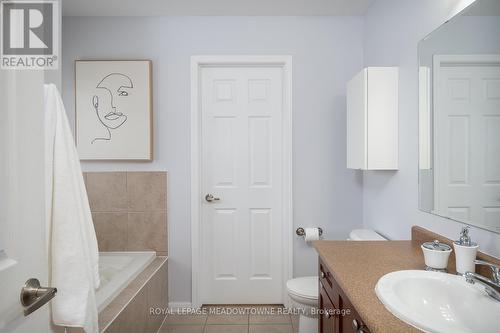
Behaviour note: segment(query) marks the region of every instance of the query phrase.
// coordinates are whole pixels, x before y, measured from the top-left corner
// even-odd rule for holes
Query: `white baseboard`
[[[176,310],[184,308],[190,308],[192,307],[192,303],[190,302],[169,302],[169,308],[173,310]]]

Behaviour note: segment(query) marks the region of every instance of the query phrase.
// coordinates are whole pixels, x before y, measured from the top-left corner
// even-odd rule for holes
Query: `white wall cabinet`
[[[398,170],[398,69],[394,67],[369,67],[364,69],[353,78],[347,85],[347,168],[366,170]]]

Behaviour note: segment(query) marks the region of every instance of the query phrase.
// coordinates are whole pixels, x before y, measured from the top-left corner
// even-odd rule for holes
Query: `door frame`
[[[190,187],[191,193],[191,240],[192,262],[191,266],[192,272],[192,306],[196,308],[201,307],[201,280],[200,276],[201,262],[201,212],[202,208],[201,177],[202,148],[201,141],[201,100],[200,96],[201,70],[205,67],[278,67],[283,69],[283,95],[282,140],[283,144],[282,155],[283,161],[282,166],[283,184],[282,189],[283,251],[284,255],[283,262],[283,288],[282,292],[285,305],[289,305],[286,289],[286,281],[292,278],[293,274],[293,218],[292,165],[292,56],[286,55],[202,55],[191,57],[191,119],[190,123],[191,133],[191,183]]]

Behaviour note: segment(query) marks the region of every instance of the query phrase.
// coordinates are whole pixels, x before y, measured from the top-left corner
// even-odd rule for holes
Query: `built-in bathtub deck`
[[[166,314],[164,310],[159,314],[150,314],[150,308],[167,309],[168,305],[167,288],[167,256],[158,256],[118,295],[99,314],[99,327],[101,332],[112,333],[117,333],[156,332],[162,323]]]

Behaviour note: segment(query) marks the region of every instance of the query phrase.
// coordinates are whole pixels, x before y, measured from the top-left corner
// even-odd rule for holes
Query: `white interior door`
[[[202,244],[200,301],[204,304],[268,304],[283,303],[283,238],[282,168],[283,158],[282,120],[283,114],[283,69],[279,67],[204,67],[201,73],[201,126],[202,156],[201,169],[202,187],[201,236]]]
[[[20,300],[20,290],[29,278],[38,278],[44,287],[48,284],[48,268],[46,252],[44,194],[45,179],[44,170],[44,144],[43,71],[10,71],[0,70],[0,296],[0,332],[32,333],[37,332],[43,333],[49,331],[49,315],[48,306],[43,307],[25,318]]]
[[[484,66],[442,66],[439,70],[438,109],[435,117],[437,130],[435,134],[436,144],[436,205],[440,213],[462,221],[477,223],[495,228],[500,231],[500,65]]]

